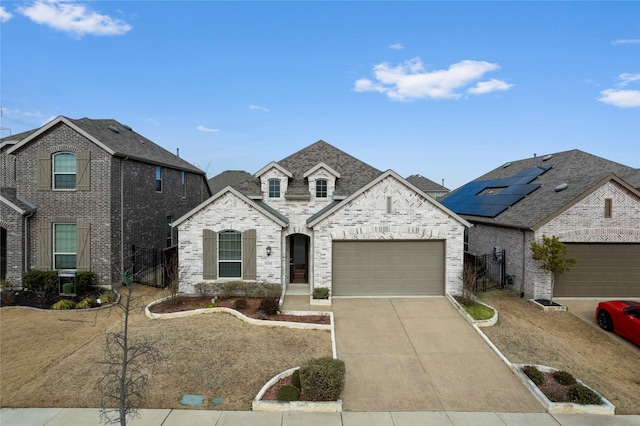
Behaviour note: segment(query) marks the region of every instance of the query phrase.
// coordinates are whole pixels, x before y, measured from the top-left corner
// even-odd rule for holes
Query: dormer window
[[[320,179],[316,180],[316,198],[327,198],[327,180],[325,179]]]
[[[269,189],[269,198],[280,198],[280,180],[278,179],[271,179],[268,181]]]

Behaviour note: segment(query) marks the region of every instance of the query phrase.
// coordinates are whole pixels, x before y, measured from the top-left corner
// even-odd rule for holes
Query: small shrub
[[[31,291],[33,291],[41,294],[44,293],[57,291],[58,281],[58,276],[56,271],[30,270],[25,273],[23,277],[23,283],[24,287]]]
[[[559,370],[561,371],[554,371],[552,374],[556,381],[561,384],[566,386],[570,386],[576,384],[577,382],[573,375],[571,373],[564,371]]]
[[[569,397],[569,401],[577,404],[588,405],[598,405],[602,404],[601,398],[594,392],[589,388],[583,385],[579,384],[573,384],[569,389],[568,395]]]
[[[313,298],[316,299],[328,299],[329,297],[329,289],[327,288],[315,288],[313,292]]]
[[[53,310],[70,310],[75,308],[75,303],[73,300],[69,299],[62,299],[51,306],[52,311]]]
[[[544,377],[542,373],[536,367],[529,365],[522,367],[522,370],[532,382],[538,386],[542,384],[544,381]]]
[[[277,396],[277,401],[297,401],[299,398],[299,393],[297,388],[293,386],[284,386],[279,389]]]
[[[268,316],[272,315],[276,315],[280,312],[279,300],[274,298],[265,298],[260,301],[259,310],[263,312]]]
[[[239,310],[245,309],[247,307],[247,303],[246,299],[237,299],[233,301],[232,305],[234,309]]]
[[[202,296],[213,293],[213,287],[211,283],[204,282],[200,282],[200,283],[195,284],[194,288],[197,293]]]
[[[99,296],[99,298],[102,304],[107,304],[115,302],[116,298],[115,292],[111,291],[106,291]]]
[[[209,302],[203,306],[205,307],[203,308],[215,308],[216,306],[217,305],[213,302]]]
[[[240,288],[243,283],[240,281],[229,281],[220,283],[219,282],[220,294],[223,298],[230,298],[234,296],[239,295]]]
[[[96,306],[96,302],[93,299],[89,298],[85,298],[79,302],[75,305],[75,309],[88,309],[92,308]]]
[[[7,291],[12,290],[12,285],[6,280],[0,280],[0,291]]]
[[[301,390],[305,397],[312,401],[334,401],[338,399],[344,388],[345,374],[345,365],[343,361],[328,357],[311,360],[303,364],[299,369],[300,373]]]
[[[292,373],[291,381],[293,386],[299,388],[301,387],[300,376],[300,371],[301,370],[297,369]]]
[[[97,284],[97,279],[95,273],[91,271],[83,271],[76,274],[76,292],[81,295],[91,290],[91,288]]]

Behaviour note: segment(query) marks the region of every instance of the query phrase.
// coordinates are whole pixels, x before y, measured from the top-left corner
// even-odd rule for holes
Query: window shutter
[[[43,150],[37,150],[37,176],[36,189],[41,191],[44,190],[51,190],[51,157],[49,153]]]
[[[77,270],[88,271],[91,269],[90,246],[90,223],[79,222],[76,226],[77,240],[77,259],[76,268]]]
[[[217,279],[217,236],[216,232],[208,229],[203,229],[203,279]]]
[[[256,280],[256,229],[251,229],[246,231],[242,234],[243,244],[242,250],[243,262],[243,279],[248,280]]]
[[[90,177],[91,173],[90,166],[91,153],[88,149],[77,154],[76,161],[76,189],[82,191],[90,191]]]
[[[37,267],[42,270],[52,270],[52,230],[51,223],[47,222],[38,226],[37,230],[38,238],[38,244]]]

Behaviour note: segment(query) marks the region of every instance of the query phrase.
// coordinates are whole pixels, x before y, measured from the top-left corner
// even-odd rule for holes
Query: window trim
[[[163,178],[162,180],[163,171],[161,166],[156,166],[155,176],[156,180],[156,192],[158,193],[162,193],[163,191]]]
[[[317,179],[316,182],[316,198],[327,198],[328,196],[328,180],[326,179]]]
[[[611,198],[605,198],[604,202],[604,218],[608,218],[606,219],[612,218],[613,203],[613,199]]]
[[[281,196],[281,183],[280,179],[274,178],[268,180],[268,197],[271,198],[280,198]],[[276,185],[277,183],[277,187],[276,189]]]
[[[242,279],[243,275],[243,238],[242,232],[235,230],[226,230],[217,233],[217,260],[216,258],[218,272],[217,277],[223,279]],[[221,235],[230,235],[232,234],[238,238],[240,245],[240,249],[237,255],[237,259],[221,259],[221,254],[223,251],[221,245]],[[222,273],[222,268],[220,267],[222,263],[231,263],[239,265],[239,276],[227,276]]]
[[[58,270],[62,269],[67,270],[76,270],[78,266],[78,249],[77,245],[78,231],[78,227],[76,223],[64,223],[53,223],[51,228],[52,236],[52,254],[53,256],[52,261],[54,270]],[[61,225],[67,226],[72,225],[74,228],[74,235],[72,240],[75,247],[75,252],[57,251],[56,227]],[[74,267],[58,267],[58,263],[57,258],[58,255],[65,256],[73,255],[75,258]]]
[[[182,193],[182,198],[186,198],[186,172],[184,171],[183,170],[181,175]]]
[[[60,151],[52,154],[51,161],[51,180],[52,190],[57,191],[77,191],[77,154],[72,152],[66,151]],[[69,172],[56,172],[56,157],[62,158],[63,155],[73,156],[74,160],[74,169],[73,173]],[[68,175],[67,176],[73,175],[73,188],[56,188],[56,176]]]

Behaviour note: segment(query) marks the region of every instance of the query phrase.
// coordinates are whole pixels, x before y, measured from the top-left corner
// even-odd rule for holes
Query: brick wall
[[[23,216],[5,204],[0,202],[0,227],[6,229],[7,235],[7,260],[6,258],[7,266],[6,275],[5,279],[13,286],[20,286],[24,269],[23,256],[22,257],[24,240],[23,229]]]

